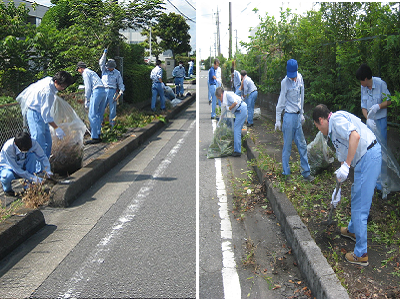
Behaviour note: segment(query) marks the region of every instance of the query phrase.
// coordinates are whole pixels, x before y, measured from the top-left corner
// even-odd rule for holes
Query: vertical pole
[[[232,17],[231,6],[231,2],[229,2],[229,52],[228,57],[231,58],[232,58]]]

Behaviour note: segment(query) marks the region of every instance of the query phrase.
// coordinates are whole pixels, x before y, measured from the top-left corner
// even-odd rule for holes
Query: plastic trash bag
[[[254,110],[253,119],[259,119],[261,116],[261,109],[259,108],[255,108]]]
[[[54,129],[51,126],[52,142],[53,142],[52,151],[50,158],[52,172],[61,175],[71,174],[82,167],[83,159],[83,138],[87,129],[86,126],[70,105],[64,100],[58,96],[55,96],[55,100],[51,109],[51,115],[54,119],[54,122],[65,132],[65,136],[61,141],[56,137]]]
[[[218,123],[214,132],[213,139],[209,146],[207,154],[207,158],[214,158],[227,156],[231,155],[234,151],[234,120],[233,115],[228,110],[222,111],[221,117]]]
[[[307,145],[307,150],[308,162],[310,166],[310,174],[315,175],[326,169],[334,162],[335,152],[328,146],[327,141],[322,132],[318,132],[315,138],[311,143]]]
[[[183,101],[181,100],[176,98],[172,100],[171,103],[173,107],[174,107],[181,103]]]
[[[386,199],[388,194],[392,191],[400,191],[400,167],[395,157],[388,146],[384,139],[380,133],[381,132],[379,122],[371,122],[368,127],[372,130],[375,135],[378,142],[381,146],[382,161],[382,165],[381,172],[378,178],[377,182],[382,188],[382,198]]]

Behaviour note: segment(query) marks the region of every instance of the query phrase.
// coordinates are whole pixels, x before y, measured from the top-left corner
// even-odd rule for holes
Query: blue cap
[[[293,78],[297,77],[297,73],[298,65],[296,60],[294,59],[289,59],[287,63],[287,77],[289,78]]]

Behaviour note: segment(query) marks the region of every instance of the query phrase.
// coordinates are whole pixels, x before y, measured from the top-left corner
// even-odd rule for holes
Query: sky
[[[166,13],[175,12],[173,13],[181,14],[186,18],[184,19],[190,18],[187,21],[190,27],[189,34],[191,35],[191,39],[190,43],[192,48],[192,52],[196,50],[196,0],[164,0],[165,3]],[[43,5],[48,6],[52,6],[50,0],[28,0],[28,1],[37,3]],[[124,1],[130,1],[126,0]]]
[[[210,55],[210,46],[211,48],[211,56],[215,56],[215,44],[217,28],[216,24],[217,10],[219,17],[220,43],[223,56],[227,58],[229,50],[229,2],[231,2],[232,28],[232,50],[234,55],[236,47],[236,40],[240,49],[240,41],[248,42],[249,29],[257,26],[259,22],[259,15],[264,17],[267,12],[269,16],[274,16],[276,20],[280,20],[280,7],[289,8],[300,15],[312,9],[314,2],[309,1],[301,2],[289,2],[258,0],[203,0],[198,2],[197,7],[197,19],[200,25],[197,34],[197,59],[207,59]],[[259,8],[258,13],[253,12],[253,8]]]

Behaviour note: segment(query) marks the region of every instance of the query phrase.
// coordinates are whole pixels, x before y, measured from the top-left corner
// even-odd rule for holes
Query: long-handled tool
[[[329,214],[327,222],[327,226],[330,226],[332,222],[332,218],[333,214],[335,208],[333,204],[331,203],[330,211]],[[336,178],[336,189],[335,193],[334,198],[335,199],[341,186],[341,182],[339,182]]]

